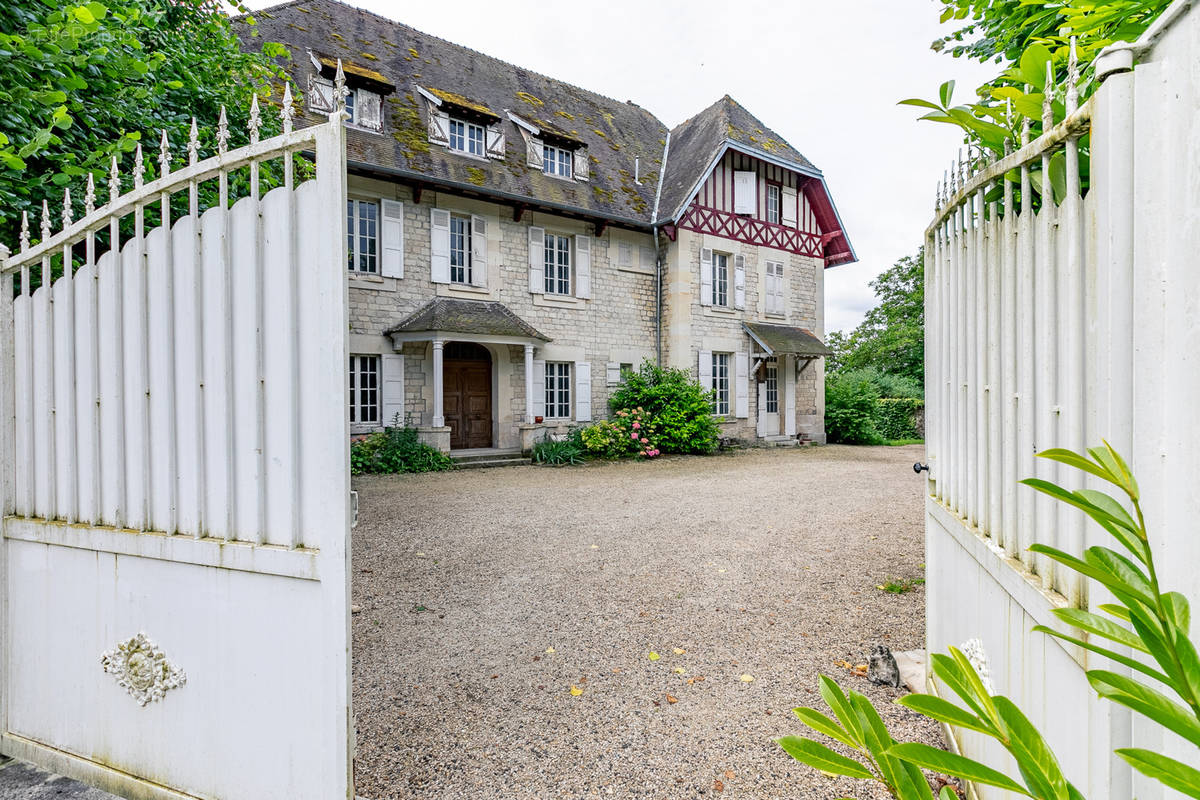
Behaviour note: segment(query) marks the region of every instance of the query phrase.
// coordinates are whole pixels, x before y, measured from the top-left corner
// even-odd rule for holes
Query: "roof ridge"
[[[342,6],[382,20],[392,25],[402,27],[439,42],[468,52],[516,70],[521,70],[550,82],[574,89],[596,98],[612,103],[629,105],[644,113],[666,130],[666,124],[648,109],[630,100],[621,101],[614,98],[500,58],[417,28],[413,26],[343,0],[288,0],[273,6],[261,9],[257,13],[303,4],[324,2]]]

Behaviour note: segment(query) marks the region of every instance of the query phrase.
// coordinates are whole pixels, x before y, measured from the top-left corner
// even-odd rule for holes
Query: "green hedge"
[[[886,374],[874,369],[860,369],[832,373],[826,377],[826,430],[829,441],[851,444],[882,444],[886,441],[921,438],[917,422],[924,405],[919,388],[911,379]]]
[[[379,474],[410,473],[450,470],[453,465],[451,459],[437,449],[420,442],[415,428],[390,427],[381,432],[374,433],[351,443],[350,451],[351,473],[357,475],[374,473]]]
[[[876,428],[883,438],[890,440],[911,439],[920,438],[917,423],[917,415],[923,412],[923,401],[916,398],[880,398],[877,402]]]

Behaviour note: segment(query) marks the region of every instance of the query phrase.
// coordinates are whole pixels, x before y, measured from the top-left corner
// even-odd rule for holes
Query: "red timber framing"
[[[685,210],[678,227],[750,244],[769,247],[824,260],[825,254],[821,235],[766,222],[753,217],[738,215],[719,209],[703,206],[694,202]]]

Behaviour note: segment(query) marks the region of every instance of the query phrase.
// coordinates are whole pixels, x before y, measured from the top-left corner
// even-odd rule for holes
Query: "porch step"
[[[532,463],[531,458],[518,455],[512,457],[480,460],[474,460],[456,461],[456,466],[459,470],[528,465]]]
[[[491,467],[524,465],[531,463],[531,459],[523,456],[519,449],[507,449],[479,448],[451,451],[450,457],[458,469],[486,468]]]
[[[796,447],[799,443],[795,438],[784,435],[775,435],[762,438],[765,447]]]

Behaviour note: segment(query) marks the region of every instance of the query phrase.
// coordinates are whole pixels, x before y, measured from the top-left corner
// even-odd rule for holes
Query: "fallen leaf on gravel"
[[[673,671],[678,674],[682,674],[685,672],[684,668],[680,667],[676,667]]]
[[[725,573],[727,570],[723,568],[722,569],[718,569],[718,573]]]
[[[493,674],[492,676],[491,674],[491,679],[496,679],[499,677],[498,674]]]
[[[570,689],[570,694],[573,696],[578,696],[583,693],[583,689],[578,687],[579,686],[572,685]]]
[[[747,683],[752,682],[755,680],[754,676],[747,674],[743,674],[740,676],[740,680]]]
[[[554,648],[551,646],[552,647],[548,647],[545,651],[547,653],[552,654],[556,652]]]
[[[590,546],[590,549],[599,549],[599,546],[594,544]]]
[[[424,557],[426,553],[422,552],[418,552],[415,554],[419,557]]]
[[[660,657],[658,653],[651,651],[648,655],[649,660],[656,661],[660,659]]]
[[[683,649],[679,648],[674,648],[673,652],[677,655],[682,655],[686,653],[687,652]]]
[[[666,698],[669,704],[674,704],[678,702],[678,698],[675,697],[667,693]]]
[[[540,656],[536,655],[531,659],[535,662],[540,661]]]
[[[715,779],[714,781],[713,790],[716,792],[723,792],[724,786],[720,779]]]
[[[614,667],[612,670],[613,673],[616,674],[620,672],[620,668]]]
[[[735,776],[735,772],[732,770],[726,770],[724,773],[724,778],[732,780]]]
[[[687,684],[691,685],[695,683],[695,678],[688,678],[687,680]]]
[[[698,682],[702,682],[705,680],[705,676],[700,675],[702,676],[696,676],[695,679]]]
[[[579,679],[578,683],[582,684],[587,682],[587,677],[582,675],[580,679]]]

